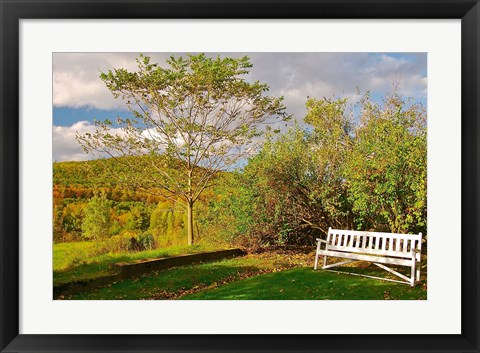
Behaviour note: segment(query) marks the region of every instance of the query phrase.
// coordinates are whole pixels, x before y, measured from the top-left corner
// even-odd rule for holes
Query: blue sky
[[[206,55],[238,57],[248,55],[253,65],[248,78],[269,84],[271,95],[284,96],[287,110],[300,122],[305,114],[304,106],[307,96],[316,98],[345,97],[351,102],[356,102],[360,97],[356,90],[370,91],[374,99],[380,99],[391,91],[393,82],[397,82],[399,94],[426,105],[427,96],[427,53],[210,53]],[[54,161],[77,160],[89,159],[81,150],[75,139],[75,133],[92,132],[94,119],[101,120],[108,118],[112,120],[117,116],[128,115],[122,102],[114,99],[99,77],[100,73],[110,69],[121,67],[133,71],[136,67],[135,59],[139,53],[54,53],[53,58],[53,155]],[[161,65],[171,53],[145,53]],[[186,53],[172,53],[177,56]]]

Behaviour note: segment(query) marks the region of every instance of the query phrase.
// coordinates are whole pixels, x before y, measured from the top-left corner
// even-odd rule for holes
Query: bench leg
[[[421,270],[420,262],[415,266],[417,266],[416,273],[416,281],[419,282],[420,280],[420,268]]]
[[[316,254],[314,268],[314,270],[317,270],[318,264],[318,260],[320,248],[320,242],[318,241],[317,249]]]
[[[414,287],[415,283],[415,279],[416,267],[415,269],[416,261],[414,257],[411,265],[411,269],[410,286],[413,287]]]
[[[327,257],[328,256],[324,255],[323,264],[323,268],[325,268],[327,264]]]

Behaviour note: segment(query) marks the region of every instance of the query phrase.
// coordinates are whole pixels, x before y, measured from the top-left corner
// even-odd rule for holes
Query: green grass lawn
[[[120,253],[101,253],[98,246],[93,242],[73,242],[71,243],[61,243],[53,245],[53,280],[55,285],[76,281],[90,279],[115,273],[116,269],[114,265],[117,263],[129,263],[141,260],[161,258],[182,254],[191,254],[200,252],[218,250],[209,245],[181,246],[174,246],[170,247],[138,252]]]
[[[229,300],[248,299],[320,299],[329,299],[333,300],[344,299],[426,299],[427,293],[424,283],[413,288],[407,285],[342,274],[337,274],[321,270],[313,271],[313,253],[307,254],[291,252],[268,252],[259,254],[250,254],[243,257],[174,268],[114,283],[106,287],[70,296],[63,299],[86,300],[96,300],[103,299],[112,300],[125,299],[129,300],[150,299],[223,299]],[[348,271],[383,276],[385,272],[375,268],[349,267]]]
[[[311,268],[304,267],[254,277],[231,283],[220,287],[202,291],[181,297],[190,301],[194,299],[207,300],[292,300],[374,300],[395,299],[410,300],[427,299],[427,293],[421,284],[413,288],[408,285],[343,274],[339,274],[321,270],[315,271]]]

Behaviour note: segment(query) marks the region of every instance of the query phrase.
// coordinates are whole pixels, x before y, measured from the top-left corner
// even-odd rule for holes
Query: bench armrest
[[[323,240],[324,239],[317,238],[316,241],[319,242],[327,244],[327,241]]]
[[[417,256],[415,255],[419,254],[419,257],[418,257],[420,261],[421,254],[421,250],[414,248],[416,249],[412,249],[411,251],[412,257],[413,258],[417,259]]]

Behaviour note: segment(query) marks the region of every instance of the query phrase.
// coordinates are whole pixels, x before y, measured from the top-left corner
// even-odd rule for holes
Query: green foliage
[[[110,202],[103,196],[94,196],[85,207],[85,216],[82,225],[83,236],[88,239],[99,240],[108,237],[111,224],[111,219]]]
[[[252,189],[247,186],[248,180],[243,173],[235,172],[224,173],[219,177],[218,182],[213,191],[213,196],[208,198],[208,202],[200,203],[197,208],[197,219],[202,239],[208,243],[220,246],[231,245],[244,247],[250,249],[254,249],[260,247],[260,242],[258,236],[253,232],[251,227],[253,214],[252,209],[254,205]]]
[[[307,186],[311,193],[309,197],[317,201],[317,208],[308,221],[318,226],[325,233],[329,227],[352,229],[351,205],[347,197],[348,185],[345,174],[346,164],[351,155],[351,150],[355,142],[356,127],[351,116],[351,112],[347,111],[347,99],[334,100],[326,99],[310,99],[306,102],[307,114],[304,120],[313,126],[313,130],[309,135],[309,148],[312,153],[316,178],[313,184]]]
[[[357,129],[355,143],[351,151],[345,170],[345,176],[348,183],[349,199],[352,203],[357,227],[361,229],[376,229],[400,233],[411,232],[415,233],[426,232],[427,200],[427,154],[426,121],[423,109],[417,105],[406,107],[404,102],[398,96],[392,96],[381,105],[372,102],[368,97],[364,100],[360,125]]]
[[[132,230],[138,229],[143,231],[149,228],[149,210],[143,204],[139,204],[132,207],[126,214],[125,229]]]

